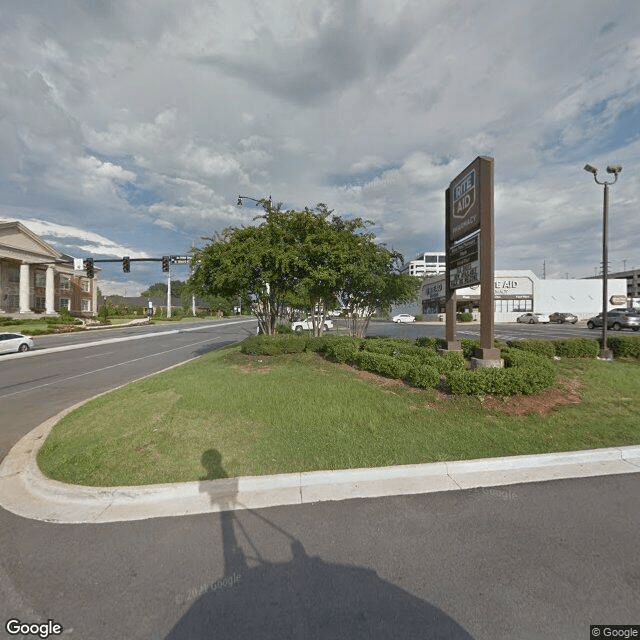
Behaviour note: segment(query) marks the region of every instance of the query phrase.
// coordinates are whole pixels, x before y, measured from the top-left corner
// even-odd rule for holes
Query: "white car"
[[[0,333],[0,353],[26,352],[34,347],[34,343],[31,337],[18,333]]]
[[[415,321],[415,317],[409,314],[400,314],[393,317],[392,321],[396,323],[410,323]]]
[[[308,317],[303,320],[292,323],[291,328],[295,331],[299,332],[305,330],[313,330],[313,321],[311,317]],[[329,331],[327,330],[333,329],[333,323],[330,318],[325,318],[323,323],[323,327],[324,331]],[[316,323],[320,323],[320,318],[316,316]]]
[[[549,315],[540,313],[526,313],[517,317],[516,321],[519,323],[527,323],[531,324],[538,323],[549,323],[550,321]]]

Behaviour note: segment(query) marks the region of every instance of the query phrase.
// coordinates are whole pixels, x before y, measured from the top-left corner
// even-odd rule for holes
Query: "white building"
[[[520,315],[526,312],[552,313],[557,312],[572,312],[580,319],[585,319],[595,315],[602,311],[602,281],[591,279],[540,279],[530,270],[495,270],[494,275],[494,321],[499,322],[513,322]],[[419,298],[415,306],[426,316],[445,313],[445,275],[424,279]],[[477,311],[480,300],[480,285],[456,290],[458,311]],[[625,279],[608,279],[608,296],[627,296],[627,284]]]
[[[401,269],[401,273],[407,273],[412,276],[427,277],[437,275],[445,272],[446,265],[445,261],[446,255],[444,252],[426,252],[418,255],[415,259],[403,265]]]

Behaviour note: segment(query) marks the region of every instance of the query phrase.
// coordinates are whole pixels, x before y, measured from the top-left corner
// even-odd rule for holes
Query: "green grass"
[[[360,378],[356,372],[330,363],[313,354],[247,358],[231,347],[94,400],[63,419],[51,432],[37,457],[44,475],[66,482],[97,486],[129,485],[316,470],[367,467],[550,452],[640,444],[640,416],[636,400],[640,393],[640,365],[636,362],[607,363],[594,360],[562,361],[559,365],[561,377],[581,380],[581,404],[561,407],[548,416],[530,415],[522,417],[482,408],[480,399],[472,397],[443,397],[432,391],[418,391],[403,385],[388,385]]]

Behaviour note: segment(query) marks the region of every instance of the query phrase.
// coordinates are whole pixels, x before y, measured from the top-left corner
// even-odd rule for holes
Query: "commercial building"
[[[401,269],[401,273],[407,273],[412,276],[425,277],[437,275],[445,272],[446,262],[446,254],[443,252],[425,252],[420,254],[414,259],[404,264]]]
[[[640,306],[640,269],[635,269],[622,271],[608,274],[610,278],[625,279],[627,284],[626,294],[628,298],[629,302],[628,306]],[[588,279],[601,279],[601,276],[593,276]]]
[[[527,312],[551,313],[556,312],[572,312],[580,319],[586,319],[602,311],[602,281],[593,279],[540,279],[530,270],[495,270],[494,275],[494,321],[499,322],[513,322],[520,315]],[[424,279],[417,305],[423,316],[432,316],[445,313],[445,275]],[[476,313],[479,306],[481,287],[477,285],[456,290],[458,310]],[[612,278],[608,280],[608,295],[627,297],[627,281],[623,279]],[[610,309],[622,305],[609,305]]]
[[[27,317],[42,314],[54,315],[66,309],[74,316],[94,316],[96,311],[97,285],[95,279],[88,278],[85,272],[74,272],[73,258],[57,251],[19,221],[0,223],[0,314]]]

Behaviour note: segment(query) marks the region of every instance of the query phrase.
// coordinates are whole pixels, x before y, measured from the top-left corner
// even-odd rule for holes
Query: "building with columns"
[[[84,271],[74,271],[73,258],[60,253],[19,222],[0,223],[0,313],[18,317],[27,317],[41,314],[54,315],[65,309],[75,316],[96,316],[97,290],[96,280],[87,277]]]

